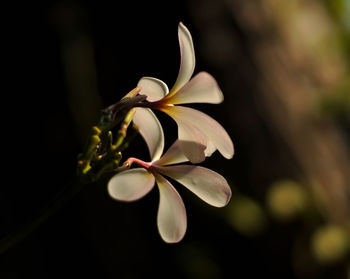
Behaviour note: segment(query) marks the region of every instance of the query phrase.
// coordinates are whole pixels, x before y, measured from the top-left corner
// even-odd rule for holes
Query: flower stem
[[[138,164],[140,166],[145,167],[143,168],[148,169],[152,167],[152,164],[133,157],[131,157],[127,159],[124,163],[124,165],[129,166],[129,167],[134,163]]]

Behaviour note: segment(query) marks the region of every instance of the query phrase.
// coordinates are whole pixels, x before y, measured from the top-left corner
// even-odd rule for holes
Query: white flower
[[[178,164],[189,161],[196,163],[203,161],[205,156],[209,156],[217,149],[226,158],[232,158],[234,151],[232,142],[226,131],[216,120],[197,110],[179,105],[193,103],[219,103],[223,101],[223,95],[214,78],[206,72],[201,72],[191,79],[195,65],[195,58],[191,35],[185,26],[180,22],[178,29],[181,57],[180,70],[176,81],[169,93],[167,85],[159,79],[148,77],[142,78],[137,85],[141,89],[140,93],[147,96],[147,102],[138,104],[133,120],[147,144],[151,157],[151,162],[145,162],[136,158],[129,158],[124,164],[130,166],[134,163],[141,167],[122,171],[111,178],[108,184],[109,195],[116,200],[125,201],[134,201],[143,197],[157,184],[160,195],[157,222],[159,232],[164,242],[175,243],[180,241],[186,232],[187,224],[186,210],[181,197],[166,177],[170,178],[183,185],[203,200],[212,206],[221,207],[227,204],[231,196],[231,190],[225,178],[212,170],[199,166]],[[176,121],[178,126],[178,139],[163,156],[164,142],[164,136],[161,124],[151,109],[157,109],[166,113]]]
[[[190,33],[184,25],[180,23],[178,28],[178,32],[181,56],[181,60],[179,72],[176,82],[170,91],[165,83],[158,79],[149,77],[145,77],[140,80],[138,84],[141,88],[140,94],[147,95],[147,102],[140,105],[148,108],[137,108],[135,116],[133,120],[139,127],[141,135],[145,138],[151,154],[158,158],[161,154],[164,146],[162,136],[159,129],[160,124],[156,117],[149,108],[161,110],[170,116],[177,122],[179,143],[181,150],[192,163],[197,163],[204,160],[206,156],[210,156],[217,148],[224,157],[228,159],[232,158],[234,151],[233,144],[229,136],[225,130],[217,121],[205,114],[197,110],[179,105],[177,104],[200,103],[211,103],[215,104],[223,102],[223,95],[214,78],[209,74],[205,72],[201,72],[191,79],[195,65],[195,57],[192,39]]]
[[[185,207],[181,197],[173,186],[164,176],[171,178],[183,185],[203,200],[212,206],[221,207],[226,205],[230,199],[231,195],[231,190],[225,178],[219,174],[209,169],[203,167],[191,165],[172,165],[188,161],[188,160],[181,151],[179,141],[176,141],[163,156],[159,158],[153,153],[152,162],[147,162],[134,158],[130,158],[125,162],[130,165],[134,163],[138,164],[142,168],[135,168],[126,170],[117,174],[111,178],[108,184],[108,191],[110,196],[116,200],[125,201],[134,201],[140,199],[150,191],[154,186],[156,181],[159,190],[160,196],[157,220],[158,229],[161,236],[164,241],[170,243],[175,243],[180,241],[183,237],[186,231],[187,225],[187,220]]]

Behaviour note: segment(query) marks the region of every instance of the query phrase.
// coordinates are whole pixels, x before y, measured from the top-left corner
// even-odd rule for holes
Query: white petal
[[[187,219],[185,207],[181,197],[173,186],[165,178],[158,174],[155,174],[157,184],[159,189],[160,195],[160,199],[157,218],[158,229],[161,236],[164,241],[170,243],[175,243],[180,241],[183,237],[186,231],[187,225]]]
[[[178,28],[178,34],[180,49],[181,58],[180,63],[180,67],[177,79],[174,85],[169,94],[173,94],[189,81],[193,73],[195,66],[195,57],[193,43],[191,35],[187,28],[180,22]]]
[[[231,159],[234,153],[233,143],[229,136],[223,127],[215,120],[206,114],[194,109],[186,107],[180,106],[167,106],[160,109],[169,115],[178,123],[186,123],[195,127],[206,136],[207,142],[211,142],[219,151],[226,159]]]
[[[108,185],[108,192],[111,197],[117,200],[126,201],[132,201],[137,200],[141,198],[149,192],[153,187],[155,183],[155,179],[153,175],[146,170],[142,168],[137,168],[124,171],[115,175],[109,180]]]
[[[169,92],[167,85],[162,81],[158,79],[151,77],[144,77],[139,80],[138,84],[141,88],[141,90],[139,94],[145,95],[147,96],[147,100],[151,102],[160,100],[161,99]]]
[[[192,163],[199,163],[205,160],[205,154],[204,152],[206,148],[206,139],[204,134],[197,128],[190,123],[179,118],[173,118],[177,122],[178,128],[178,143],[183,153],[188,159]]]
[[[162,157],[158,160],[153,162],[153,165],[159,165],[159,166],[163,165],[178,164],[176,163],[187,162],[188,160],[189,159],[185,156],[180,147],[180,143],[177,139],[173,144]]]
[[[205,72],[200,72],[185,85],[177,92],[171,96],[165,97],[167,103],[172,104],[198,103],[210,103],[217,104],[222,102],[224,98],[222,93],[215,79],[209,74]]]
[[[190,165],[179,165],[177,166],[157,167],[157,170],[161,173],[175,180],[180,183],[186,187],[203,200],[209,204],[213,206],[220,207],[225,206],[229,201],[231,197],[231,190],[227,182],[224,177],[217,173],[209,169],[203,167]]]
[[[158,160],[161,156],[163,152],[164,146],[164,135],[162,127],[158,119],[155,115],[150,109],[146,108],[137,108],[133,119],[134,123],[138,126],[140,133],[146,142],[149,150],[152,161],[154,160]]]
[[[207,148],[205,150],[205,155],[206,157],[210,157],[216,150],[217,149],[215,145],[209,140],[207,138]]]

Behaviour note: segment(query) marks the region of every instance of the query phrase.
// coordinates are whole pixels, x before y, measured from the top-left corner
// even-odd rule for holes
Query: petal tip
[[[228,186],[225,193],[226,195],[226,201],[221,205],[217,207],[225,207],[230,201],[232,196],[232,192],[230,187]]]
[[[157,217],[157,221],[158,231],[162,239],[167,243],[175,243],[180,241],[184,236],[186,232],[187,224],[187,217],[185,207],[181,197],[175,188],[171,185],[169,181],[162,176],[158,174],[155,175],[158,186],[160,197]]]
[[[233,152],[228,154],[227,155],[226,153],[224,157],[229,160],[233,158],[234,154]]]
[[[232,196],[232,192],[230,187],[226,182],[226,184],[223,188],[225,189],[222,189],[222,197],[221,199],[216,201],[216,203],[212,203],[211,205],[215,207],[220,208],[225,207],[230,201]]]
[[[185,25],[184,25],[182,21],[180,21],[178,25],[178,28],[187,29]]]
[[[214,77],[210,74],[207,72],[203,71],[199,73],[198,72],[197,76],[201,76],[202,81],[203,80],[208,80],[206,81],[212,84],[212,89],[215,94],[213,94],[212,99],[213,97],[212,103],[220,104],[221,103],[224,101],[224,95],[218,83]]]
[[[141,88],[139,93],[147,96],[147,100],[151,102],[157,101],[161,99],[166,95],[168,94],[169,90],[167,86],[162,80],[152,77],[145,76],[141,78],[140,78],[137,85],[137,88]]]
[[[231,146],[230,151],[223,155],[226,159],[232,159],[235,153],[235,150],[232,142],[231,141]]]
[[[174,238],[167,238],[163,236],[161,236],[163,235],[159,232],[162,239],[162,240],[168,244],[175,244],[180,242],[184,238],[185,234],[181,234],[178,236]]]

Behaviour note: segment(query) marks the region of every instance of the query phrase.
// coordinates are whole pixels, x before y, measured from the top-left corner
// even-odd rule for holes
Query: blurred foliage
[[[312,251],[315,257],[319,262],[324,263],[332,263],[343,260],[349,251],[350,244],[349,233],[345,228],[335,225],[326,225],[318,228],[315,232],[312,237]]]
[[[220,268],[216,262],[210,257],[212,257],[204,247],[195,243],[191,243],[180,248],[176,255],[176,260],[179,266],[186,276],[186,277],[191,278],[214,279],[222,278],[223,274],[221,274]]]
[[[350,71],[349,73],[350,63],[350,2],[346,0],[323,0],[328,8],[328,10],[333,19],[339,33],[341,42],[345,50],[343,57],[345,58],[343,61],[348,67],[347,73],[343,79],[332,89],[330,94],[321,100],[321,112],[331,117],[338,119],[341,123],[346,125],[346,128],[350,135]]]
[[[347,61],[348,65],[350,61],[350,52],[349,54],[350,46],[350,5],[349,1],[345,0],[323,0],[323,1],[328,9],[328,10],[334,21],[334,23],[337,27],[341,35],[341,39],[342,43],[346,50]]]
[[[347,125],[347,128],[350,129],[350,78],[348,75],[343,81],[334,88],[333,92],[322,99],[321,98],[320,107],[321,114],[337,119]]]
[[[255,236],[263,233],[266,228],[267,224],[267,219],[264,211],[260,205],[253,199],[247,196],[244,196],[240,194],[234,194],[226,210],[226,217],[227,221],[234,229],[243,234],[249,236]]]
[[[274,217],[281,221],[289,221],[296,218],[304,213],[309,205],[309,199],[307,194],[305,188],[296,182],[292,181],[285,180],[276,182],[269,187],[267,195],[267,204],[271,212]]]

